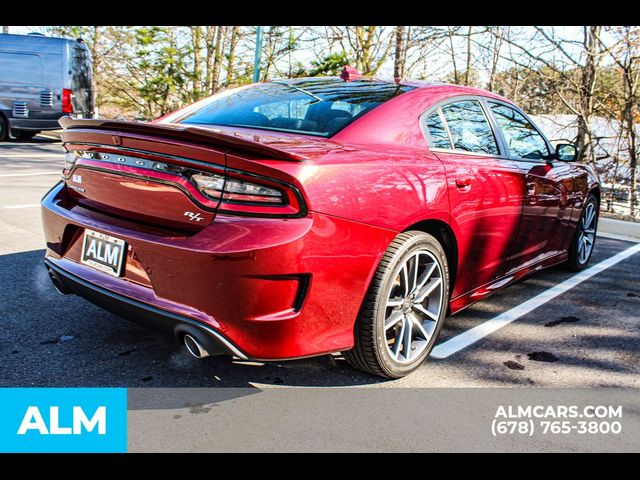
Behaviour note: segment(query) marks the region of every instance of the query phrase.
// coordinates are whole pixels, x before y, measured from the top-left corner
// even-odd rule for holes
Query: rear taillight
[[[285,204],[285,198],[283,192],[277,189],[218,175],[214,175],[194,174],[192,178],[202,193],[211,198],[217,200],[221,199],[228,202],[255,204],[277,204],[281,205]]]
[[[62,112],[65,113],[73,113],[72,96],[72,91],[69,89],[64,88],[62,91]]]
[[[241,172],[235,172],[231,175],[223,175],[200,172],[191,175],[191,179],[202,194],[208,198],[220,201],[218,211],[244,215],[269,216],[301,216],[306,214],[303,200],[295,187],[269,178],[258,177]]]
[[[65,153],[65,158],[63,170],[63,175],[67,175],[70,170],[72,170],[78,158],[79,158],[83,155],[83,151],[74,150],[76,151],[69,151]]]

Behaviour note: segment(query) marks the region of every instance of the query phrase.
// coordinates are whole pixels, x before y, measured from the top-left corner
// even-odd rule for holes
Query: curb
[[[629,237],[640,241],[640,223],[632,222],[601,217],[599,220],[598,227],[600,233],[615,235],[622,237]]]

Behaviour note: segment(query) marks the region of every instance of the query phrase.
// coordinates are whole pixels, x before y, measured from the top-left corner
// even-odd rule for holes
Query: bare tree
[[[598,67],[600,62],[599,44],[598,40],[601,30],[601,26],[592,26],[588,27],[583,27],[583,44],[586,57],[585,63],[581,70],[581,82],[579,86],[580,109],[581,115],[578,115],[578,126],[576,140],[576,145],[579,151],[580,159],[590,158],[593,164],[595,162],[594,151],[592,147],[592,142],[591,119],[594,112],[594,91],[596,84]]]
[[[205,32],[206,55],[205,59],[206,65],[205,81],[204,82],[207,94],[211,94],[213,90],[214,73],[213,75],[214,66],[215,48],[216,48],[215,41],[217,37],[217,32],[220,27],[214,26],[205,26]]]
[[[213,68],[210,90],[211,93],[215,93],[218,89],[222,60],[222,53],[224,49],[224,43],[225,35],[227,27],[223,26],[217,26],[216,38],[214,47]]]
[[[468,26],[468,31],[466,35],[466,60],[465,77],[464,84],[468,86],[470,83],[470,75],[472,64],[471,66],[472,60],[472,44],[473,26]]]
[[[191,35],[191,39],[193,54],[193,68],[192,72],[193,80],[193,99],[196,100],[201,97],[203,88],[202,81],[201,63],[202,61],[201,55],[203,35],[202,34],[202,26],[190,26]]]
[[[405,26],[396,26],[395,39],[394,71],[394,79],[401,79],[404,75],[404,69],[406,60],[405,37]]]
[[[497,27],[489,27],[487,31],[488,38],[483,42],[481,44],[488,60],[486,68],[489,74],[487,84],[487,89],[494,92],[496,88],[496,77],[497,77],[501,51],[504,43],[504,38],[510,38],[511,27],[507,26],[505,27],[499,26]]]
[[[229,46],[229,50],[227,56],[226,84],[229,85],[233,83],[234,77],[234,65],[236,50],[240,37],[240,30],[238,26],[232,26],[231,30]]]
[[[624,133],[629,161],[630,181],[630,213],[633,218],[637,208],[638,182],[637,176],[638,160],[638,152],[636,120],[640,114],[638,107],[639,101],[638,90],[640,71],[638,63],[640,56],[640,30],[636,27],[625,26],[617,29],[616,33],[620,38],[616,45],[606,49],[622,72],[622,116],[621,129]]]
[[[532,78],[528,81],[530,85],[532,80],[539,82],[540,87],[526,93],[530,100],[531,95],[543,95],[545,101],[558,99],[565,109],[576,116],[577,133],[575,140],[580,149],[580,160],[596,161],[591,148],[591,121],[595,108],[593,99],[600,59],[598,43],[594,40],[602,27],[583,27],[583,37],[581,41],[564,38],[557,33],[553,27],[533,27],[533,36],[518,39],[502,37],[502,41],[510,47],[506,58],[501,53],[499,58],[504,58],[511,63],[515,74],[525,73]]]
[[[344,27],[335,27],[343,30],[345,34],[341,39],[341,43],[344,53],[348,56],[354,58],[356,63],[355,67],[364,75],[375,75],[385,62],[391,49],[393,44],[390,40],[390,29],[386,27],[372,26],[359,26],[351,27],[348,26]],[[342,40],[346,37],[346,43]]]
[[[451,64],[453,68],[453,83],[457,84],[461,83],[460,82],[459,74],[456,59],[456,51],[454,43],[454,38],[456,34],[456,29],[451,27],[447,27],[447,35],[449,43],[451,59]]]

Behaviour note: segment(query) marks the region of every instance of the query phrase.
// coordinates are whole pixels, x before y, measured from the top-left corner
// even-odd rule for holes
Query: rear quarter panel
[[[449,224],[456,233],[457,227],[450,214],[446,175],[442,162],[430,152],[420,126],[419,116],[431,106],[444,99],[456,95],[473,93],[473,89],[448,85],[437,85],[410,91],[382,104],[351,124],[330,139],[344,148],[330,151],[300,166],[291,167],[290,173],[300,180],[309,199],[311,210],[399,232],[422,220],[431,219],[441,220]]]
[[[413,224],[428,219],[441,220],[449,224],[457,237],[459,230],[455,220],[451,217],[445,170],[441,160],[430,152],[420,125],[420,116],[433,105],[447,98],[459,95],[480,94],[501,99],[498,95],[466,87],[438,84],[410,91],[380,105],[335,135],[331,140],[348,146],[355,150],[338,161],[339,154],[326,155],[319,164],[321,171],[310,174],[305,181],[305,187],[313,203],[312,208],[322,212],[398,231],[404,231]]]
[[[349,155],[338,154],[325,157],[321,165],[310,165],[303,167],[297,176],[301,183],[308,198],[310,210],[358,222],[399,232],[404,230],[412,224],[428,218],[449,221],[449,207],[444,168],[438,158],[425,151],[421,152],[413,148],[398,148],[378,145],[375,151],[365,147]]]

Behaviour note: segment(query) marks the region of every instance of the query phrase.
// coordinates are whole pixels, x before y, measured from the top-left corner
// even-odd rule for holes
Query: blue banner
[[[127,451],[127,390],[123,388],[0,388],[0,453],[121,453]]]

